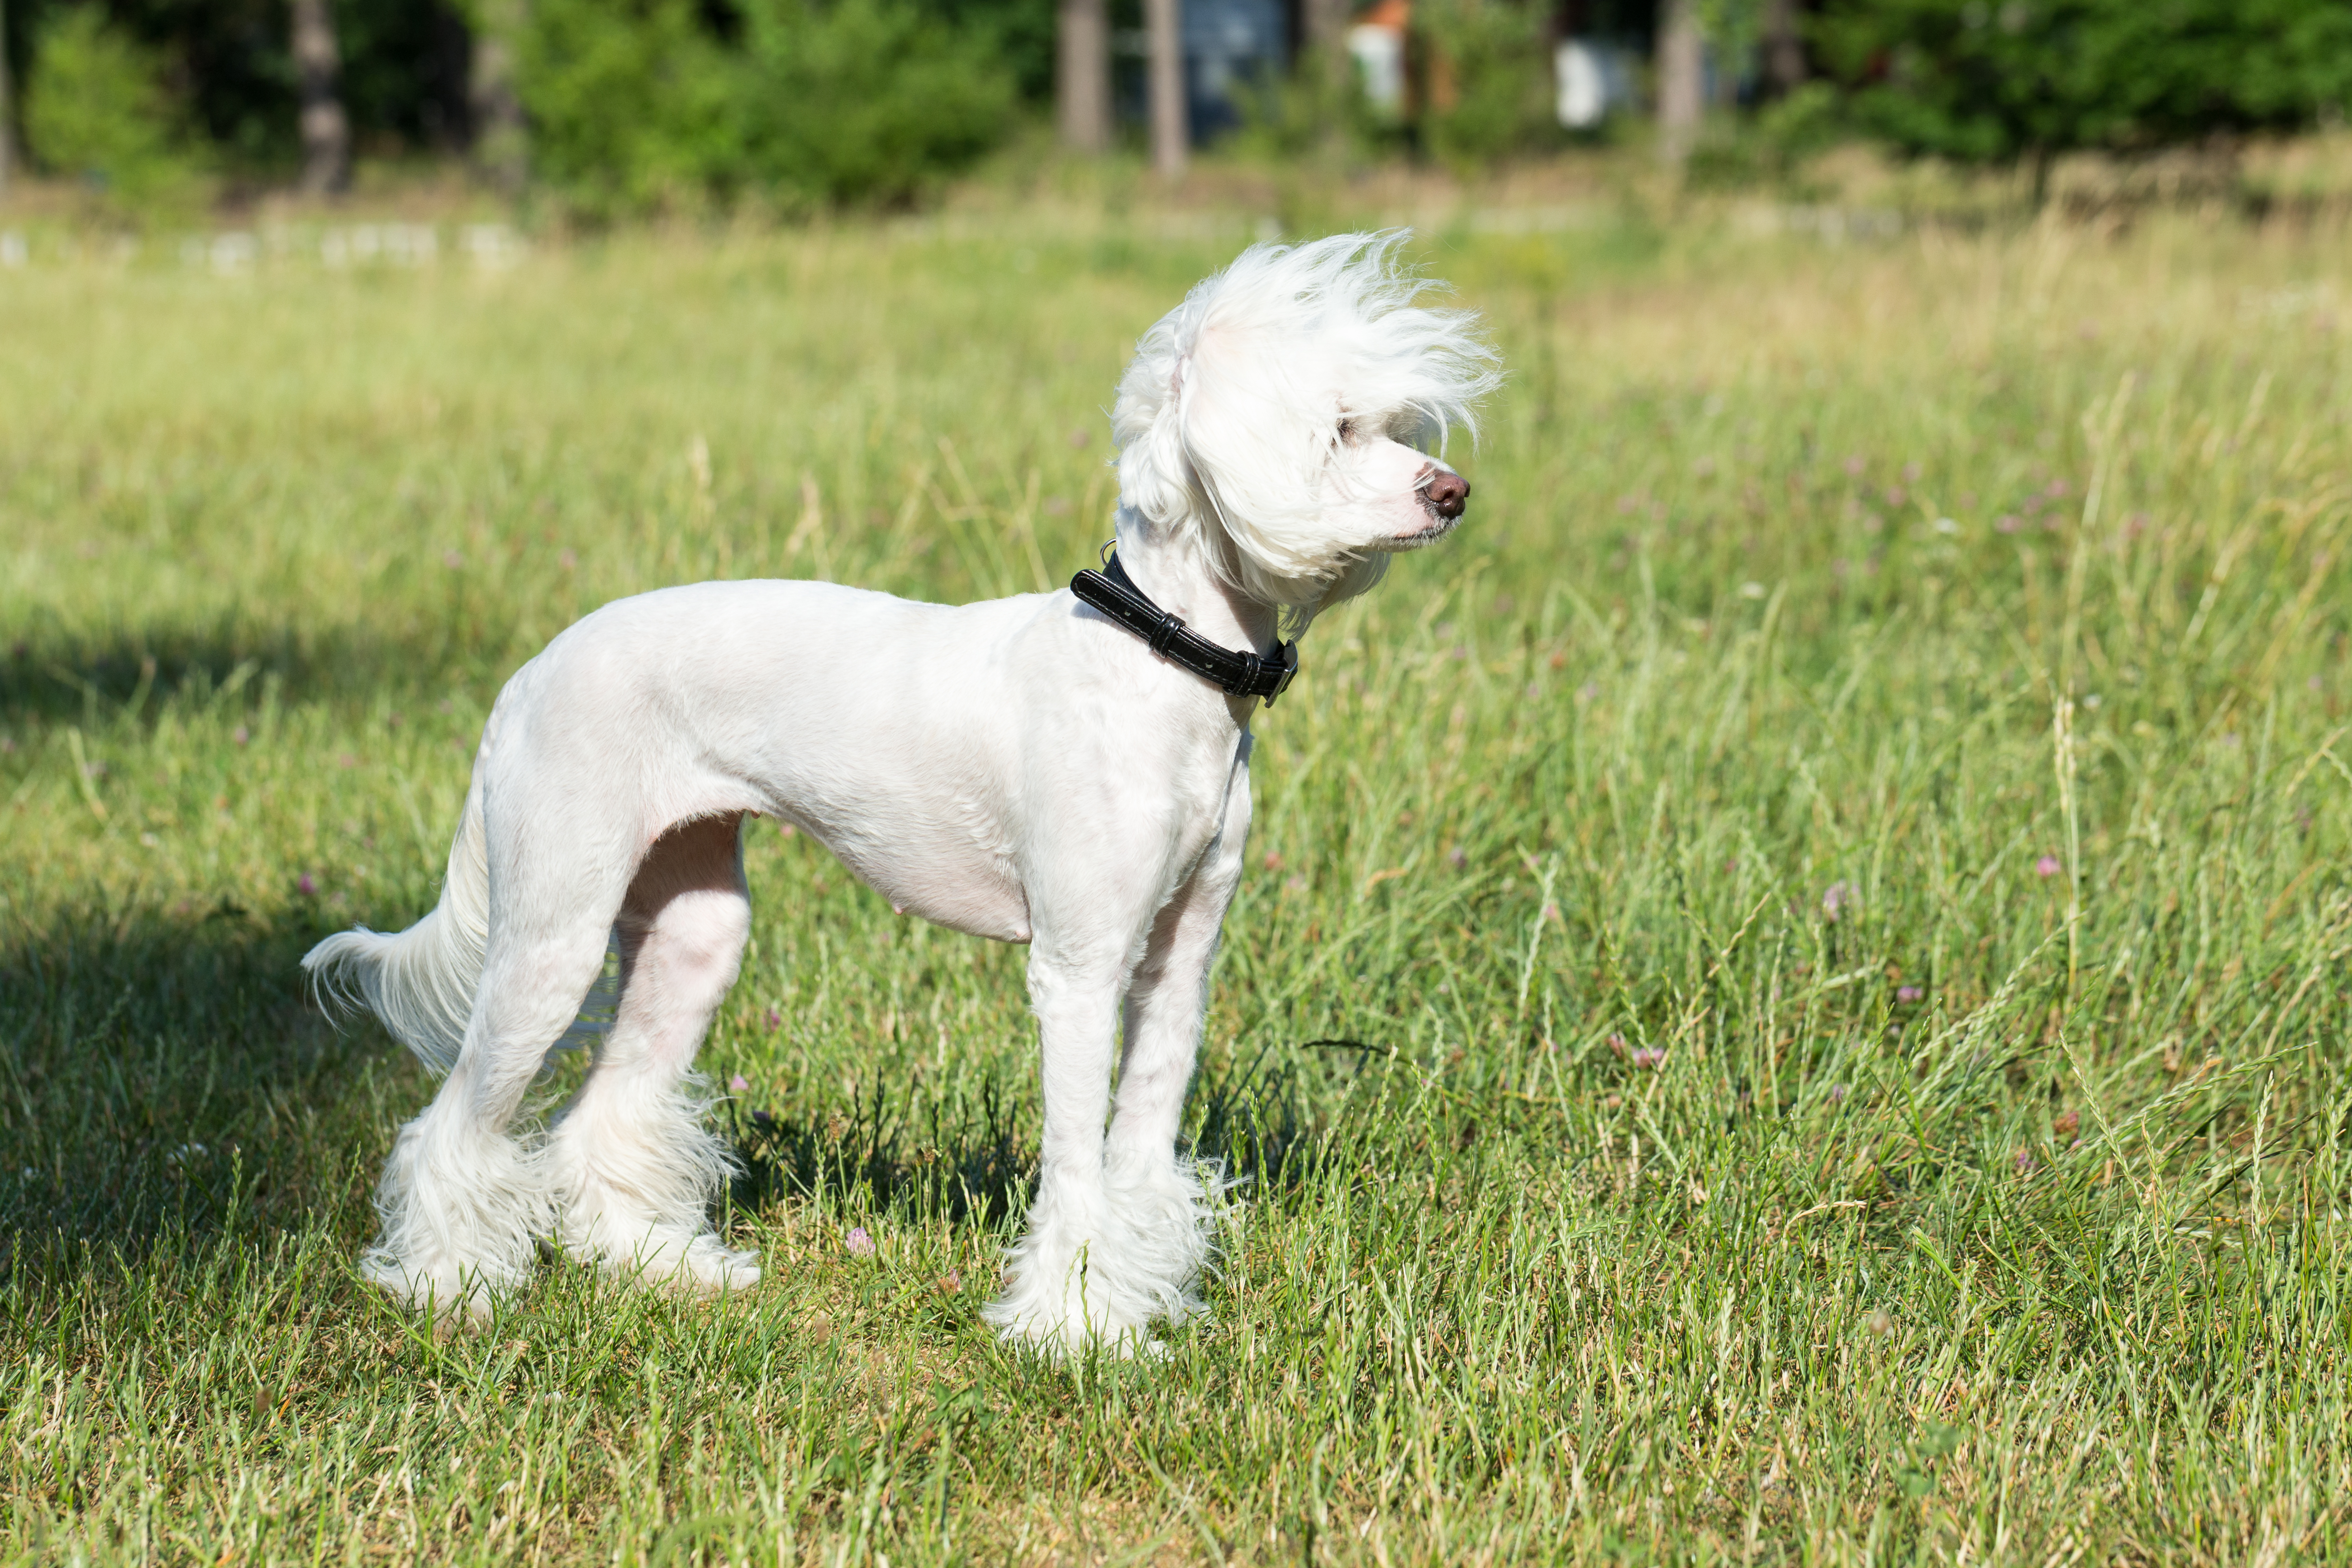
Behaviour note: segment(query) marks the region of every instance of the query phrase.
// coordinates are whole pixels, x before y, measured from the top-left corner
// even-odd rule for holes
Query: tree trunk
[[[1172,181],[1183,175],[1189,153],[1189,120],[1185,93],[1181,33],[1181,0],[1145,0],[1150,45],[1149,86],[1151,157],[1154,168],[1163,178]]]
[[[327,0],[292,0],[292,52],[298,78],[300,107],[299,132],[305,158],[300,188],[312,195],[338,192],[347,187],[350,174],[350,127],[339,93],[340,58],[334,23]]]
[[[11,132],[13,102],[6,44],[7,34],[5,0],[0,0],[0,194],[5,193],[13,169],[12,163],[13,143]]]
[[[521,36],[528,23],[527,0],[481,0],[474,8],[475,27],[467,91],[472,137],[472,155],[478,172],[493,186],[509,195],[520,194],[528,174],[528,126],[514,79]]]
[[[1070,150],[1099,154],[1109,146],[1111,128],[1108,19],[1105,0],[1059,0],[1057,33],[1057,121],[1061,140]]]
[[[1698,0],[1665,0],[1661,8],[1657,47],[1658,115],[1661,157],[1677,166],[1686,159],[1700,130],[1704,108],[1704,40],[1699,23]]]
[[[1326,79],[1323,85],[1343,90],[1352,84],[1353,61],[1348,47],[1348,32],[1352,8],[1350,0],[1302,0],[1303,39],[1311,59]]]
[[[1765,0],[1761,27],[1764,78],[1775,95],[1784,95],[1805,83],[1809,75],[1802,38],[1800,32],[1797,0]]]

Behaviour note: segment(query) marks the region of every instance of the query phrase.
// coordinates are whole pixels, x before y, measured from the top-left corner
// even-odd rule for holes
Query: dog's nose
[[[1458,518],[1464,512],[1470,489],[1468,482],[1458,474],[1448,470],[1439,472],[1429,483],[1425,490],[1430,507],[1441,517],[1449,520]]]

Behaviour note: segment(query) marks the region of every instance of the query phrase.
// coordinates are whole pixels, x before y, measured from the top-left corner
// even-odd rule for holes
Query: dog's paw
[[[1072,1270],[1072,1288],[1061,1292],[1040,1289],[1039,1271],[1015,1267],[1004,1295],[982,1309],[981,1317],[997,1330],[1002,1339],[1056,1358],[1090,1352],[1116,1359],[1151,1355],[1153,1344],[1144,1314],[1120,1311],[1097,1294],[1090,1300],[1085,1288],[1086,1281]]]
[[[362,1253],[356,1268],[361,1279],[404,1306],[429,1312],[438,1337],[444,1338],[459,1330],[487,1327],[494,1314],[494,1289],[517,1281],[493,1279],[478,1272],[454,1268],[430,1268],[405,1262],[380,1246]]]
[[[762,1277],[760,1257],[756,1251],[730,1248],[713,1232],[705,1231],[685,1236],[649,1236],[629,1250],[607,1249],[603,1267],[611,1274],[650,1288],[675,1289],[692,1296],[711,1297],[754,1288]]]
[[[751,1289],[758,1285],[763,1274],[757,1251],[727,1247],[715,1234],[705,1232],[696,1237],[687,1248],[674,1277],[678,1285],[696,1293],[709,1296]]]
[[[1096,1321],[1080,1313],[1024,1313],[1021,1304],[1009,1296],[982,1310],[982,1319],[995,1327],[1001,1340],[1058,1362],[1089,1354],[1110,1360],[1160,1361],[1171,1353],[1165,1344],[1151,1337],[1143,1324]]]

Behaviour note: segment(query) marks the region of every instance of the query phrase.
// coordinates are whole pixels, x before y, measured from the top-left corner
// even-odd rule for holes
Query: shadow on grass
[[[251,700],[267,690],[289,702],[373,698],[393,691],[439,689],[457,679],[507,670],[527,655],[480,647],[480,624],[456,616],[425,623],[401,637],[387,637],[365,624],[313,627],[287,625],[163,626],[89,639],[52,625],[22,630],[0,644],[0,721],[76,723],[92,731],[109,722],[140,722],[175,697],[205,703]]]
[[[734,1206],[755,1212],[793,1197],[826,1195],[911,1218],[992,1229],[1025,1208],[1037,1168],[1034,1132],[1018,1127],[1005,1083],[992,1071],[973,1090],[930,1100],[919,1128],[911,1120],[886,1085],[844,1109],[797,1116],[727,1107],[727,1131],[744,1169],[729,1195]],[[1216,1162],[1259,1196],[1293,1191],[1309,1177],[1321,1145],[1298,1069],[1290,1066],[1269,1067],[1262,1056],[1251,1067],[1194,1087],[1201,1128],[1187,1152],[1197,1159]]]
[[[58,1283],[86,1269],[90,1247],[137,1258],[226,1239],[324,1230],[355,1248],[373,1227],[372,1189],[391,1129],[430,1094],[419,1069],[372,1024],[338,1030],[305,997],[298,959],[326,926],[276,929],[230,906],[205,911],[71,910],[41,929],[0,936],[0,1274]],[[928,1098],[918,1122],[888,1085],[844,1107],[723,1113],[745,1170],[730,1197],[750,1212],[822,1194],[961,1227],[997,1228],[1024,1210],[1036,1171],[1035,1132],[1016,1116],[1017,1089],[991,1074],[952,1096]],[[1218,1161],[1260,1201],[1291,1192],[1309,1179],[1333,1130],[1348,1132],[1349,1098],[1333,1104],[1294,1067],[1260,1059],[1195,1085],[1196,1157]]]
[[[307,1230],[323,1224],[357,1237],[370,1221],[368,1196],[391,1118],[388,1100],[411,1093],[408,1075],[374,1031],[338,1033],[304,1000],[297,960],[316,931],[271,929],[231,909],[179,915],[144,909],[120,915],[87,909],[57,915],[47,929],[0,934],[0,1272],[77,1268],[85,1244],[142,1255],[154,1247],[236,1233]]]

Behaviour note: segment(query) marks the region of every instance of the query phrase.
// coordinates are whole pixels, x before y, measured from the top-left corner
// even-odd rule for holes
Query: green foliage
[[[918,0],[924,16],[984,41],[1012,73],[1021,102],[1041,108],[1051,106],[1054,98],[1058,23],[1056,0]]]
[[[1847,133],[1848,123],[1833,85],[1817,80],[1805,83],[1764,105],[1756,115],[1756,131],[1785,169],[1825,150]]]
[[[746,31],[738,109],[750,177],[784,200],[839,205],[904,202],[967,165],[1000,142],[1010,129],[1016,100],[1016,82],[986,33],[936,21],[906,0],[745,0]]]
[[[1720,121],[1707,128],[1686,159],[1684,180],[1692,190],[1737,189],[1765,184],[1801,184],[1805,163],[1852,133],[1852,121],[1834,86],[1816,79],[1767,103],[1745,122]]]
[[[582,215],[600,219],[666,205],[696,202],[740,171],[742,146],[738,117],[738,68],[700,25],[693,0],[533,0],[518,64],[517,88],[532,121],[532,173],[553,184]]]
[[[2218,128],[2304,125],[2352,106],[2352,7],[2336,0],[1828,0],[1813,23],[1815,46],[1831,70],[1850,89],[1857,123],[1906,149],[1975,161],[1997,161],[2080,147],[2134,149],[2195,137]]]
[[[192,178],[192,164],[180,150],[179,120],[158,58],[109,22],[97,4],[79,4],[55,12],[41,34],[23,109],[26,134],[33,156],[52,173],[81,179],[116,205],[131,210],[182,190]]]
[[[1393,117],[1376,109],[1362,92],[1360,72],[1352,58],[1343,54],[1335,64],[1309,51],[1302,56],[1289,73],[1269,73],[1260,79],[1233,84],[1241,123],[1221,145],[1244,159],[1260,161],[1312,186],[1334,174],[1332,160],[1402,152],[1409,144],[1409,130]]]
[[[285,0],[70,0],[96,5],[122,34],[137,40],[165,69],[188,140],[202,148],[203,162],[235,174],[275,178],[286,174],[299,163],[298,100]],[[341,95],[358,148],[372,155],[450,147],[462,138],[467,123],[467,31],[456,0],[335,0],[332,7],[341,60]],[[65,6],[57,0],[6,0],[12,29],[29,16],[37,25]]]
[[[758,194],[787,208],[906,201],[991,148],[1009,130],[1017,91],[986,34],[938,22],[906,0],[749,0],[740,7],[741,40],[732,47],[710,33],[692,0],[542,0],[532,6],[518,86],[532,121],[532,169],[582,215],[594,217]]]
[[[1765,0],[1695,0],[1700,33],[1711,47],[1717,62],[1749,62],[1762,36]],[[1664,21],[1662,6],[1658,21]]]
[[[1544,7],[1526,0],[1435,0],[1414,14],[1451,77],[1452,105],[1437,107],[1442,95],[1433,85],[1432,104],[1420,117],[1424,150],[1458,171],[1557,145],[1563,140],[1556,117],[1549,62],[1542,44],[1547,35]]]

